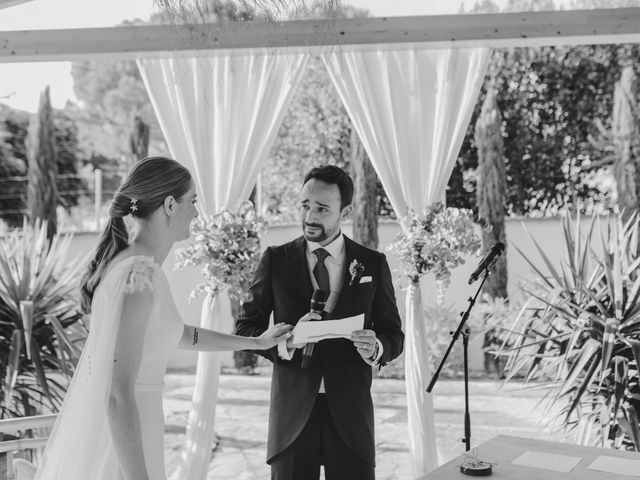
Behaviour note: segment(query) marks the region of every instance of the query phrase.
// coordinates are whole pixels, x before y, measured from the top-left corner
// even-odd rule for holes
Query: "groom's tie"
[[[319,248],[311,252],[317,256],[317,262],[313,270],[313,273],[317,282],[319,289],[324,290],[328,294],[330,293],[330,289],[329,276],[327,268],[325,264],[325,260],[329,254],[324,248]]]

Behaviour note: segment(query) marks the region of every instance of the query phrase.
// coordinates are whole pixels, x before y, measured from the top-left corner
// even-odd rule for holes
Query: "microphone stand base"
[[[482,461],[478,461],[473,464],[464,464],[460,466],[460,473],[471,476],[488,476],[492,475],[492,465],[488,463]]]

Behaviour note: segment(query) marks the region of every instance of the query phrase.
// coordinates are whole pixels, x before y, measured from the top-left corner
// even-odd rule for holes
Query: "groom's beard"
[[[316,242],[314,243],[319,243],[327,239],[329,235],[328,235],[324,226],[319,224],[312,224],[303,222],[303,235],[307,241]],[[312,234],[307,231],[307,227],[313,227],[318,229]]]

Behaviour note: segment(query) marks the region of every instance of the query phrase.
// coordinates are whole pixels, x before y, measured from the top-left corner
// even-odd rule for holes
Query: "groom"
[[[303,236],[287,244],[266,248],[236,326],[237,335],[256,336],[267,329],[271,312],[276,323],[284,322],[294,325],[299,321],[316,320],[321,317],[309,311],[313,290],[319,288],[330,292],[325,309],[327,319],[338,319],[364,314],[364,329],[353,332],[350,339],[329,339],[316,343],[308,368],[301,368],[302,345],[284,344],[267,352],[256,352],[269,358],[274,364],[272,382],[267,456],[272,480],[313,480],[319,478],[320,465],[324,465],[326,480],[367,480],[375,478],[375,453],[373,407],[370,392],[373,366],[381,366],[397,357],[402,352],[404,337],[395,299],[390,270],[384,255],[356,243],[341,233],[341,224],[352,210],[353,184],[351,178],[340,168],[330,165],[313,168],[305,177],[301,195],[300,211]]]

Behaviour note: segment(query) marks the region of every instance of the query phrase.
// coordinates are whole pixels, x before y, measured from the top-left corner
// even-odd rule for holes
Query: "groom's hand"
[[[366,359],[370,359],[374,354],[377,341],[376,340],[376,333],[372,330],[357,330],[351,333],[351,339],[355,347],[362,357]]]
[[[299,319],[298,323],[307,321],[320,320],[322,317],[317,313],[313,312],[309,312]],[[302,348],[306,345],[305,343],[295,344],[293,342],[293,334],[287,341],[286,345],[288,350],[299,349],[297,348]]]

